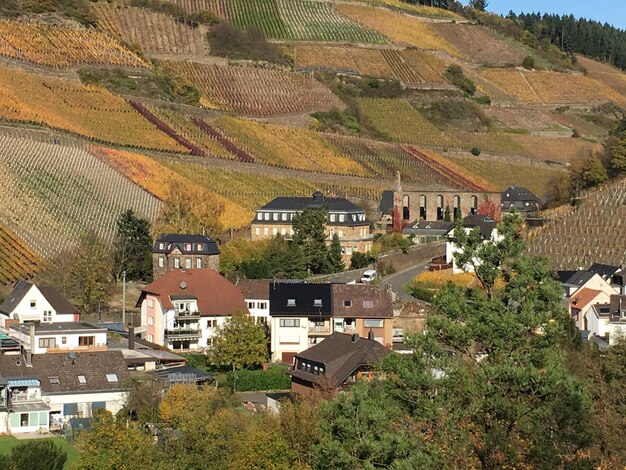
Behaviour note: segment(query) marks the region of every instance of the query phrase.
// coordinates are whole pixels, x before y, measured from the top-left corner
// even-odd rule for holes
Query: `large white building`
[[[46,323],[12,324],[9,329],[9,335],[19,342],[27,350],[33,354],[56,353],[67,352],[107,351],[107,328],[99,327],[86,322],[61,322],[59,323]]]

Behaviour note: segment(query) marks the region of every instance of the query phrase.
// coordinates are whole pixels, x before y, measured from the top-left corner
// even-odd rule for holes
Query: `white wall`
[[[126,402],[128,396],[128,392],[122,391],[113,391],[109,392],[89,393],[80,393],[56,394],[44,395],[43,399],[47,402],[51,409],[50,412],[60,412],[64,421],[70,418],[63,415],[63,404],[77,403],[79,411],[82,417],[87,417],[91,416],[91,403],[96,402],[106,402],[106,410],[110,411],[114,414],[120,411]]]
[[[472,265],[468,264],[465,266],[458,266],[454,255],[461,251],[453,239],[454,235],[454,231],[451,231],[448,235],[448,240],[446,243],[446,263],[453,263],[453,274],[459,274],[465,272],[473,272],[474,270]],[[491,238],[482,242],[485,244],[490,243],[494,243],[501,240],[503,237],[499,234],[497,229],[494,228],[491,234]],[[465,232],[469,234],[474,228],[464,228]],[[474,263],[478,265],[478,260],[474,258]]]
[[[586,314],[587,323],[587,327],[589,331],[589,336],[593,335],[601,337],[605,337],[612,330],[609,326],[609,322],[608,318],[602,318],[598,317],[593,309],[589,309]]]
[[[31,351],[35,354],[47,353],[48,348],[39,347],[40,339],[53,338],[55,339],[55,348],[66,349],[71,350],[79,347],[79,337],[86,336],[95,336],[95,341],[94,346],[107,346],[107,335],[106,331],[98,332],[95,333],[86,331],[87,332],[75,333],[51,332],[48,334],[41,334],[41,332],[35,336],[35,342],[34,349]],[[30,345],[30,335],[27,333],[18,332],[14,330],[10,330],[10,335],[26,345]],[[63,338],[67,339],[64,345],[63,343]]]
[[[13,320],[16,313],[21,324],[26,321],[44,321],[44,311],[52,311],[51,322],[71,322],[76,320],[72,314],[57,314],[56,312],[36,286],[33,285],[11,313],[8,318]],[[4,321],[8,317],[2,316],[2,327],[5,327]],[[35,307],[31,307],[31,301],[35,301]]]
[[[271,317],[271,353],[273,362],[281,362],[283,352],[294,352],[299,353],[309,348],[308,331],[309,326],[307,317]],[[280,319],[289,320],[300,320],[300,327],[280,327]]]
[[[269,322],[269,310],[269,300],[257,299],[250,299],[246,298],[245,301],[249,311],[250,315],[257,319],[265,319],[266,322]]]

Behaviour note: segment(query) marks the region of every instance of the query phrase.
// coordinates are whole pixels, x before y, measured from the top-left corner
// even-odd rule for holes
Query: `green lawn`
[[[61,437],[48,438],[53,441],[67,452],[68,458],[64,466],[64,470],[69,470],[78,460],[78,453],[67,440]],[[27,442],[29,440],[19,440],[11,436],[0,436],[0,454],[8,455],[13,447],[19,444]]]

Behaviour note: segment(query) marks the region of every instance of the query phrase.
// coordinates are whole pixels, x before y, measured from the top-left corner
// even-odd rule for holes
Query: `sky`
[[[517,13],[522,12],[533,12],[567,14],[572,14],[577,17],[583,17],[602,22],[606,22],[622,29],[626,29],[626,0],[542,0],[489,0],[487,10],[497,13],[506,15],[511,10]]]

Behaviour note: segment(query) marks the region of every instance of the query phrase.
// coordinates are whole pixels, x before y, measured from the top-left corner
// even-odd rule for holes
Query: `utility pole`
[[[122,316],[123,328],[127,327],[126,326],[126,271],[124,270],[122,274],[123,280],[123,295],[122,312]]]

